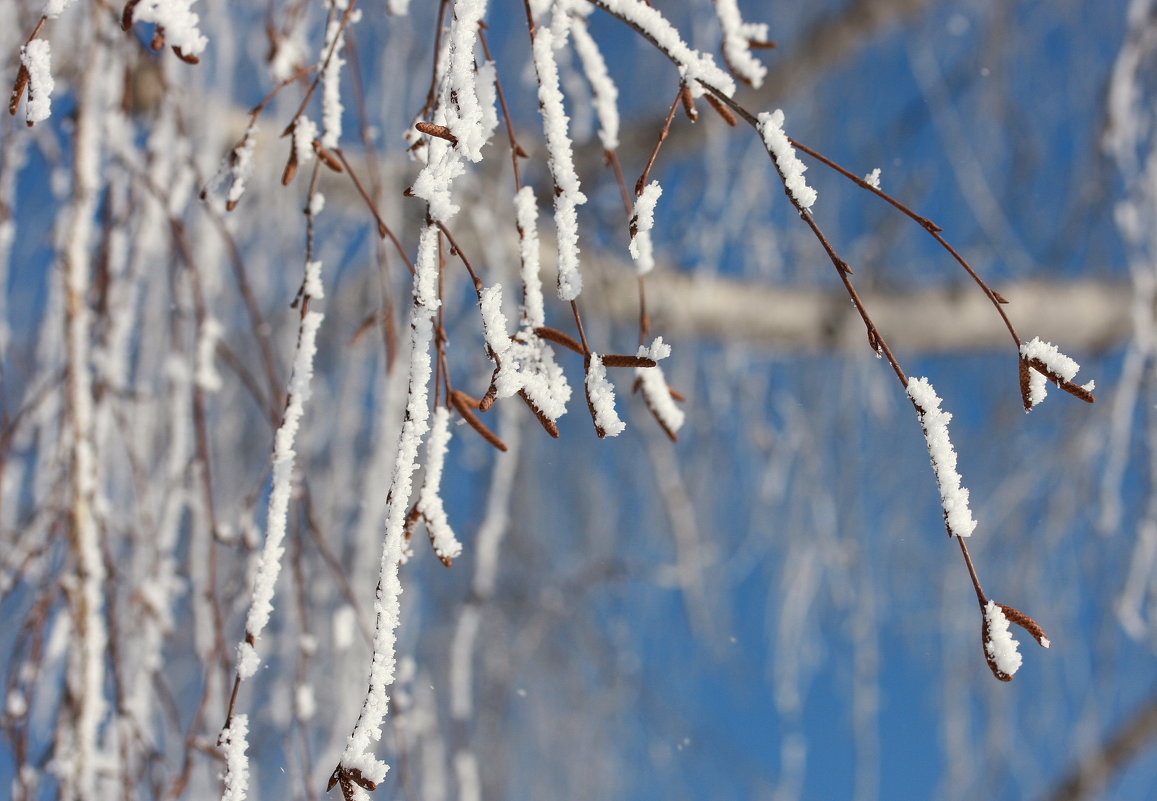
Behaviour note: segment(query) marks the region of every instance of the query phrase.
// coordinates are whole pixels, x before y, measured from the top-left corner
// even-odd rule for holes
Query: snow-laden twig
[[[807,168],[798,157],[783,128],[784,116],[782,109],[777,109],[773,112],[763,112],[758,115],[759,124],[758,128],[767,149],[784,181],[786,188],[801,209],[810,209],[817,199],[816,191],[808,185],[804,176]]]
[[[537,219],[538,209],[533,190],[530,186],[523,186],[515,195],[516,224],[521,238],[519,243],[521,267],[520,275],[523,286],[522,324],[532,329],[545,326],[544,300],[540,275],[540,261],[539,242],[537,232]]]
[[[486,0],[466,0],[454,6],[454,17],[449,34],[443,43],[444,51],[437,64],[445,65],[439,77],[439,99],[431,120],[423,121],[437,128],[445,128],[450,137],[429,136],[425,165],[411,186],[410,193],[427,201],[430,215],[435,221],[446,222],[460,210],[453,198],[451,188],[453,181],[465,172],[464,158],[477,163],[482,159],[482,150],[498,121],[492,104],[497,93],[483,88],[481,94],[492,106],[485,110],[480,99],[479,82],[493,81],[494,73],[489,70],[476,71],[474,51],[478,35],[478,23],[486,13]]]
[[[769,37],[769,29],[767,24],[746,22],[742,19],[737,0],[715,0],[715,9],[723,32],[723,52],[725,62],[741,79],[755,88],[760,87],[767,72],[766,66],[751,54],[752,42],[767,44]]]
[[[685,421],[685,413],[676,404],[661,367],[657,364],[653,367],[635,367],[636,379],[639,383],[646,404],[660,425],[672,440],[677,439],[677,433]],[[640,346],[637,355],[657,362],[671,355],[671,347],[658,336],[652,343],[650,347]]]
[[[427,447],[424,482],[419,494],[417,509],[424,519],[435,554],[447,567],[461,554],[462,546],[455,536],[448,520],[440,493],[445,458],[451,437],[449,410],[444,406],[438,406],[434,412]]]
[[[258,559],[249,611],[247,618],[245,642],[239,646],[238,674],[242,680],[251,678],[259,663],[253,648],[268,622],[273,608],[272,601],[284,551],[283,543],[287,527],[288,512],[296,454],[294,445],[306,403],[310,396],[317,333],[324,318],[321,312],[309,311],[301,320],[298,342],[289,387],[289,396],[281,424],[275,434],[272,461],[273,483],[268,506],[265,543]]]
[[[199,16],[190,9],[197,0],[141,0],[133,9],[132,22],[154,23],[164,31],[165,43],[179,50],[182,55],[188,57],[198,57],[205,49],[209,41],[199,30]]]
[[[589,32],[585,19],[577,16],[573,21],[570,29],[574,47],[592,91],[594,108],[600,125],[598,134],[604,150],[613,151],[618,148],[620,121],[617,103],[619,91],[610,75],[599,47]],[[582,3],[585,8],[590,9],[589,5]]]
[[[56,86],[51,71],[51,50],[49,42],[43,39],[34,39],[22,47],[20,51],[21,65],[28,73],[27,98],[25,116],[26,123],[30,126],[48,119],[51,115],[51,94]]]
[[[507,321],[502,309],[502,284],[496,284],[481,290],[479,301],[482,318],[484,335],[487,345],[494,354],[499,357],[509,349],[511,342],[507,327]]]
[[[61,221],[60,241],[64,243],[61,258],[64,284],[68,414],[71,431],[71,564],[68,572],[70,617],[75,639],[68,667],[69,692],[74,702],[69,722],[60,727],[57,742],[56,769],[61,776],[61,795],[66,799],[98,797],[97,778],[101,758],[100,729],[108,708],[105,696],[107,632],[104,600],[106,573],[97,518],[100,461],[95,450],[95,419],[91,363],[94,336],[92,316],[87,295],[90,290],[91,250],[95,243],[94,226],[105,176],[100,167],[106,126],[100,111],[104,89],[100,68],[111,68],[103,47],[94,45],[95,62],[80,80],[75,134],[72,203]]]
[[[478,162],[482,159],[481,151],[488,139],[486,121],[487,114],[480,100],[478,87],[479,77],[475,67],[475,47],[478,36],[479,24],[486,14],[487,0],[460,0],[453,5],[454,17],[448,36],[449,45],[443,82],[443,98],[439,105],[446,116],[441,123],[452,131],[458,142],[457,148],[469,161]],[[488,114],[494,115],[493,100]],[[493,81],[493,73],[489,73],[489,80]]]
[[[1068,392],[1086,400],[1092,397],[1092,392],[1095,388],[1095,381],[1081,386],[1076,385],[1072,382],[1081,368],[1076,361],[1059,351],[1057,347],[1037,337],[1021,345],[1020,352],[1022,361],[1021,378],[1024,406],[1027,413],[1047,396],[1047,381],[1051,379]]]
[[[437,249],[438,229],[436,225],[427,225],[420,234],[411,317],[411,346],[407,405],[398,443],[386,512],[385,536],[375,603],[375,624],[368,690],[356,723],[349,737],[334,776],[334,782],[350,775],[361,776],[367,783],[378,784],[384,779],[389,767],[371,752],[372,743],[381,738],[382,726],[389,704],[387,689],[394,681],[396,666],[396,633],[400,620],[400,596],[402,592],[399,571],[405,548],[405,520],[421,441],[428,429],[429,410],[428,395],[432,371],[430,348],[434,338],[434,316],[440,303],[437,293],[438,260]]]
[[[636,264],[639,275],[644,275],[652,271],[654,267],[653,245],[650,233],[654,223],[654,210],[658,199],[662,193],[662,189],[658,181],[651,181],[636,199],[634,211],[630,224],[631,238],[629,251]]]
[[[568,130],[569,118],[565,111],[563,95],[560,88],[558,69],[554,54],[554,36],[550,28],[540,28],[535,35],[532,50],[539,88],[538,94],[548,154],[548,162],[555,189],[555,218],[558,249],[558,297],[564,301],[574,301],[582,292],[582,276],[579,267],[578,224],[577,207],[586,202],[573,161],[573,147]]]
[[[587,367],[585,384],[587,397],[597,434],[601,438],[607,436],[616,436],[626,429],[626,424],[619,418],[615,406],[615,390],[608,378],[602,358],[597,353],[591,353]]]
[[[972,515],[969,505],[969,490],[963,487],[961,477],[957,471],[957,454],[949,438],[948,425],[952,418],[951,414],[941,409],[941,400],[927,378],[910,378],[907,387],[907,393],[917,407],[940,492],[948,533],[958,537],[970,537],[977,524]]]
[[[47,0],[44,7],[43,14],[46,18],[51,19],[57,18],[70,6],[76,1],[74,0]]]
[[[1018,649],[1019,645],[1009,630],[1010,623],[1001,606],[989,599],[984,610],[984,644],[986,657],[994,674],[1003,681],[1009,681],[1022,664],[1023,658]]]
[[[244,801],[248,793],[249,765],[247,752],[248,746],[248,716],[244,714],[234,714],[227,728],[223,729],[218,738],[218,746],[222,749],[225,759],[225,770],[223,776],[224,789],[221,797],[222,801]]]
[[[344,108],[341,98],[341,69],[345,62],[341,52],[344,48],[346,27],[360,18],[360,10],[351,13],[348,20],[345,17],[350,5],[350,0],[330,0],[330,17],[321,52],[322,70],[321,74],[322,88],[323,126],[322,145],[328,149],[338,148],[342,132],[342,116]]]
[[[678,31],[659,11],[641,0],[590,0],[596,5],[632,25],[664,52],[678,67],[681,76],[696,97],[702,94],[701,81],[712,86],[729,97],[735,93],[736,85],[731,76],[717,65],[712,57],[692,48],[683,40]]]

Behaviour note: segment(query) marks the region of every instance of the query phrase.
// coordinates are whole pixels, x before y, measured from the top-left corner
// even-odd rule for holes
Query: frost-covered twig
[[[434,411],[429,439],[427,443],[426,474],[416,507],[424,519],[431,543],[437,557],[448,567],[461,553],[462,547],[449,524],[441,496],[441,481],[445,458],[451,437],[449,412],[445,406],[440,406]]]
[[[676,398],[667,383],[661,367],[657,363],[671,354],[671,347],[658,336],[649,347],[639,346],[638,356],[648,358],[656,362],[654,367],[639,367],[635,370],[637,386],[641,389],[646,405],[670,439],[676,441],[678,432],[685,420],[685,414],[676,404]]]
[[[563,301],[575,301],[582,291],[582,275],[579,268],[578,223],[577,208],[586,202],[573,162],[573,147],[568,130],[569,118],[565,111],[554,52],[554,35],[549,28],[540,28],[534,35],[532,50],[539,88],[538,95],[548,154],[548,162],[555,188],[555,218],[558,247],[558,296]]]
[[[618,416],[615,406],[615,391],[607,376],[603,360],[598,354],[592,353],[587,358],[585,383],[587,399],[598,437],[602,438],[608,436],[618,436],[627,426]]]
[[[741,80],[755,88],[760,88],[767,73],[767,68],[750,52],[753,46],[765,47],[774,46],[769,39],[769,29],[767,24],[746,22],[742,19],[737,0],[715,0],[716,13],[721,25],[723,36],[723,51],[724,59],[728,66]]]
[[[412,490],[412,475],[417,467],[417,457],[422,438],[428,429],[429,408],[428,397],[432,368],[430,347],[434,339],[434,316],[440,304],[437,289],[438,268],[437,245],[439,231],[436,225],[426,225],[420,235],[411,316],[411,347],[406,411],[398,441],[386,512],[386,529],[375,603],[375,626],[368,689],[356,723],[348,739],[331,783],[341,784],[343,791],[353,788],[346,777],[359,777],[376,786],[385,776],[389,767],[371,752],[372,743],[380,738],[389,703],[387,690],[394,680],[396,664],[396,631],[400,621],[400,596],[402,591],[399,570],[405,547],[404,535],[406,511]]]
[[[639,275],[644,275],[654,270],[654,259],[653,246],[650,233],[654,223],[654,212],[657,201],[663,191],[658,181],[652,181],[643,190],[636,199],[630,226],[631,240],[628,250],[635,261]]]
[[[711,56],[692,48],[684,41],[676,28],[655,8],[640,0],[589,0],[595,5],[614,15],[632,26],[648,39],[677,65],[682,81],[690,86],[695,95],[701,94],[704,86],[710,86],[730,97],[736,89],[733,79],[715,63]]]
[[[808,185],[803,175],[807,168],[797,156],[795,150],[783,129],[784,113],[780,108],[771,113],[763,112],[758,115],[759,124],[758,129],[781,177],[788,191],[799,208],[810,209],[817,199],[817,192]]]
[[[986,660],[994,676],[1001,681],[1011,681],[1024,660],[1018,649],[1018,643],[1009,631],[1010,623],[1015,623],[1025,629],[1037,642],[1042,648],[1050,648],[1051,643],[1040,626],[1030,617],[1012,607],[989,600],[982,607],[982,638]]]
[[[941,400],[927,378],[913,378],[908,381],[907,392],[918,411],[940,492],[948,532],[950,536],[970,537],[977,524],[973,518],[969,504],[969,490],[963,487],[961,478],[956,468],[957,455],[949,437],[948,424],[952,418],[951,414],[941,409]]]
[[[1031,341],[1023,344],[1020,349],[1021,364],[1020,371],[1020,381],[1023,404],[1027,413],[1047,396],[1047,381],[1051,380],[1065,391],[1091,404],[1095,399],[1092,393],[1095,388],[1095,383],[1091,381],[1084,385],[1076,385],[1073,381],[1079,371],[1080,367],[1076,361],[1059,351],[1057,347],[1036,337]]]

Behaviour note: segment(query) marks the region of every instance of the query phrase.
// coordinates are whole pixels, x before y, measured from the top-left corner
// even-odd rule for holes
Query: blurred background
[[[767,23],[777,49],[756,51],[769,75],[735,96],[751,112],[784,108],[787,133],[861,176],[880,167],[882,189],[942,226],[946,237],[998,293],[1021,336],[1056,343],[1098,387],[1092,407],[1057,390],[1028,416],[1021,407],[1016,346],[981,291],[922,227],[807,156],[818,224],[855,272],[851,278],[908,375],[929,377],[943,398],[978,527],[969,544],[987,594],[1036,617],[1053,643],[1046,652],[1017,630],[1025,663],[1011,684],[994,681],[984,660],[976,599],[956,544],[948,539],[920,424],[888,364],[874,356],[831,262],[786,198],[759,136],[744,124],[732,129],[701,100],[695,124],[679,110],[650,175],[663,184],[653,235],[658,266],[645,285],[653,332],[674,346],[663,366],[689,417],[672,443],[631,390],[630,372],[613,373],[626,432],[600,441],[583,409],[581,356],[557,353],[576,395],[553,440],[518,399],[501,400],[484,418],[510,448],[501,455],[464,425],[455,427],[442,488],[448,517],[466,550],[448,570],[432,554],[419,524],[403,577],[398,679],[378,754],[394,767],[374,797],[427,801],[489,799],[1151,799],[1157,780],[1157,551],[1155,373],[1157,4],[1150,1],[829,0],[739,4],[746,20]],[[208,44],[196,66],[150,47],[152,25],[120,31],[120,9],[82,1],[45,24],[56,82],[49,119],[27,128],[21,105],[0,139],[0,593],[0,781],[19,800],[69,797],[68,764],[84,709],[97,708],[98,798],[203,798],[220,794],[221,731],[266,521],[272,443],[293,358],[308,237],[326,287],[313,386],[297,441],[297,477],[273,619],[258,644],[264,663],[236,700],[250,718],[251,798],[320,798],[364,696],[385,503],[404,404],[410,275],[348,175],[309,167],[281,186],[290,140],[277,138],[307,96],[311,75],[286,84],[259,115],[249,187],[232,212],[213,178],[247,129],[249,109],[323,50],[329,5],[301,0],[246,4],[202,0],[193,6]],[[369,0],[345,32],[340,150],[411,258],[425,207],[402,195],[419,171],[404,138],[430,91],[439,3],[417,3],[403,16]],[[601,147],[589,83],[569,47],[558,54],[582,187],[583,323],[596,351],[635,353],[638,295],[621,192]],[[619,91],[620,161],[628,186],[641,174],[680,84],[671,62],[619,20],[598,9],[586,19]],[[514,318],[519,261],[510,148],[504,126],[457,184],[453,233],[486,285],[503,282]],[[486,32],[541,214],[544,268],[553,270],[551,194],[523,4],[493,0]],[[443,291],[453,384],[480,397],[491,377],[471,283],[451,259]],[[722,59],[714,4],[655,2],[690,44]],[[14,78],[41,3],[0,0],[2,74]],[[96,486],[78,489],[76,403],[69,395],[78,352],[87,373]],[[75,506],[86,492],[105,576],[89,597]],[[97,603],[108,644],[86,664],[84,606]],[[547,324],[574,333],[573,320],[547,280]],[[82,665],[97,665],[101,705],[86,699]],[[70,290],[66,277],[79,258],[86,281]],[[312,179],[325,204],[307,221]]]

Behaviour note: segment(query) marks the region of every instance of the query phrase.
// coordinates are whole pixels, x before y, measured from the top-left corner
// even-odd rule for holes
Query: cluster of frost
[[[579,270],[578,225],[577,207],[586,202],[573,162],[573,148],[568,129],[569,119],[565,111],[563,95],[559,85],[559,75],[554,53],[554,36],[550,28],[540,28],[536,33],[533,45],[533,58],[538,78],[539,89],[538,94],[548,154],[549,167],[555,187],[555,217],[558,248],[558,297],[565,302],[575,300],[582,291],[582,276]]]
[[[178,49],[186,56],[198,56],[204,51],[208,41],[198,28],[199,16],[190,9],[196,0],[142,0],[133,8],[133,22],[153,23],[164,30],[166,44]]]
[[[455,559],[461,554],[462,548],[449,524],[440,493],[440,486],[445,457],[451,437],[449,425],[450,413],[446,407],[438,406],[434,412],[427,446],[426,471],[424,483],[420,491],[417,509],[423,516],[436,556],[445,562]]]
[[[955,536],[970,537],[977,524],[972,515],[969,504],[969,490],[962,486],[962,480],[956,468],[957,454],[949,438],[948,424],[952,418],[951,414],[941,409],[941,400],[927,378],[910,378],[907,387],[907,393],[917,407],[940,492],[948,529]]]
[[[407,405],[395,457],[386,513],[386,528],[375,605],[375,627],[372,644],[373,651],[367,693],[358,719],[341,756],[341,765],[348,770],[357,769],[369,782],[382,783],[389,767],[371,752],[372,743],[381,738],[383,722],[389,708],[388,688],[394,681],[397,662],[396,634],[400,619],[400,596],[403,591],[398,571],[405,554],[405,513],[413,488],[413,474],[418,464],[418,452],[429,425],[429,386],[433,372],[430,350],[434,337],[434,317],[440,302],[437,292],[437,241],[439,234],[436,225],[426,225],[420,235],[410,323],[411,337]]]
[[[483,289],[481,303],[487,343],[500,362],[500,369],[494,380],[497,399],[521,394],[547,419],[554,422],[566,412],[566,405],[572,393],[561,367],[556,363],[551,346],[535,332],[545,324],[544,305],[539,269],[539,243],[537,235],[537,208],[531,187],[523,187],[515,197],[516,217],[520,235],[521,277],[524,295],[519,329],[512,337],[507,334],[505,315],[501,311],[501,285]]]
[[[30,125],[47,120],[51,114],[51,94],[55,87],[51,69],[51,50],[48,40],[34,39],[22,47],[20,51],[21,63],[28,73],[26,113],[26,122]]]
[[[523,308],[524,324],[531,329],[545,325],[544,302],[540,274],[540,261],[539,242],[537,234],[537,204],[532,187],[524,186],[517,193],[514,200],[516,216],[516,224],[520,233],[520,249],[521,279],[524,291]]]
[[[325,315],[316,311],[309,311],[302,320],[289,388],[289,402],[284,412],[282,422],[275,435],[272,461],[273,481],[268,507],[266,540],[257,561],[253,590],[246,626],[246,640],[255,643],[269,621],[275,587],[280,570],[296,454],[294,444],[306,402],[310,396],[317,333]],[[259,661],[245,647],[248,642],[239,649],[238,675],[243,679],[252,677]]]
[[[253,170],[257,128],[256,121],[250,123],[240,145],[233,150],[230,160],[230,168],[231,180],[226,199],[228,204],[235,205],[239,202],[246,188],[248,180]]]
[[[222,730],[218,740],[218,746],[223,750],[225,761],[225,771],[223,777],[223,786],[222,801],[245,801],[248,789],[249,765],[247,752],[248,744],[248,716],[244,714],[234,714],[228,727]]]
[[[864,181],[870,186],[876,189],[881,189],[881,168],[877,167],[872,170],[871,172],[864,176]]]
[[[654,222],[654,210],[658,199],[662,193],[662,189],[658,181],[651,181],[636,199],[633,217],[631,221],[632,237],[629,247],[630,254],[637,264],[638,273],[643,276],[654,269],[653,247],[650,233]]]
[[[464,0],[454,5],[454,18],[438,61],[443,67],[439,75],[439,101],[429,122],[447,128],[455,139],[454,143],[440,137],[429,137],[425,164],[411,188],[412,194],[427,201],[431,217],[438,221],[448,221],[460,208],[452,199],[451,185],[465,170],[463,158],[476,163],[482,159],[482,148],[493,134],[497,125],[495,73],[493,65],[486,64],[476,69],[474,52],[480,23],[486,12],[487,0]]]
[[[723,34],[723,51],[726,62],[741,78],[756,88],[760,88],[768,69],[752,55],[751,42],[767,42],[769,38],[769,30],[767,24],[743,22],[737,0],[715,0],[716,13],[720,22]]]
[[[308,51],[305,36],[305,16],[303,15],[290,24],[289,30],[282,31],[276,42],[275,48],[269,66],[271,77],[275,83],[279,83],[290,78],[300,66],[305,63]]]
[[[734,94],[736,87],[734,81],[728,73],[717,65],[712,57],[690,47],[681,37],[678,31],[658,10],[642,0],[590,0],[595,4],[637,27],[649,38],[673,61],[678,65],[681,76],[696,96],[703,94],[702,84],[708,85],[730,97]]]
[[[43,16],[49,19],[54,19],[59,17],[75,0],[48,0],[45,5],[43,12]]]
[[[338,148],[342,130],[342,116],[344,109],[341,99],[340,80],[341,67],[346,63],[341,55],[345,42],[345,31],[343,25],[345,14],[349,6],[349,0],[331,0],[331,13],[324,40],[321,56],[323,62],[322,77],[323,129],[322,144],[329,149]],[[360,20],[361,10],[350,12],[348,23],[351,24]]]
[[[1072,382],[1081,368],[1076,361],[1059,351],[1057,347],[1036,337],[1029,342],[1022,344],[1020,349],[1021,357],[1027,361],[1039,361],[1048,370],[1067,382]],[[1047,394],[1047,377],[1036,370],[1029,370],[1029,404],[1031,408],[1043,401]],[[1090,382],[1081,387],[1091,393],[1095,387],[1095,382]]]
[[[1010,623],[1001,607],[989,599],[984,609],[986,638],[984,646],[987,654],[1000,672],[1008,677],[1013,676],[1022,664],[1022,656],[1018,650],[1018,643],[1013,637],[1010,631]]]
[[[660,365],[653,367],[636,367],[635,372],[648,407],[667,431],[673,435],[683,426],[685,415],[675,402]],[[650,347],[640,346],[637,355],[657,362],[671,355],[671,347],[658,336],[652,343]]]
[[[608,378],[605,366],[599,354],[591,354],[586,373],[586,392],[594,417],[595,426],[601,436],[617,436],[627,427],[619,417],[615,407],[615,390]]]
[[[294,160],[299,168],[308,165],[314,157],[313,142],[318,136],[318,130],[316,124],[307,116],[303,114],[295,121],[292,137],[294,152]]]
[[[782,109],[778,109],[773,112],[761,112],[758,117],[758,128],[763,138],[765,145],[784,181],[786,186],[792,197],[801,209],[809,209],[817,199],[817,192],[808,185],[804,177],[807,168],[798,157],[783,128],[784,116]]]

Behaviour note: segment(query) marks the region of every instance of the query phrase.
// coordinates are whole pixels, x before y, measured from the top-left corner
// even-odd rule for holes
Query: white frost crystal
[[[22,47],[20,53],[21,62],[28,73],[28,79],[26,113],[26,122],[30,125],[47,120],[51,114],[51,94],[55,86],[51,71],[51,53],[49,41],[41,39],[34,39]]]
[[[956,468],[957,454],[949,438],[948,427],[952,415],[940,408],[941,400],[927,378],[910,378],[906,392],[917,406],[937,480],[948,527],[953,535],[967,537],[971,535],[977,524],[973,518],[969,505],[969,491],[962,486],[962,480]]]
[[[817,192],[807,184],[803,173],[808,169],[798,157],[783,128],[784,114],[780,108],[772,112],[759,113],[759,129],[765,144],[785,182],[786,187],[794,200],[803,209],[809,209],[817,199]]]
[[[1010,624],[1001,607],[989,599],[985,608],[986,637],[985,646],[986,652],[1000,672],[1010,677],[1018,670],[1022,663],[1022,656],[1018,650],[1018,643],[1012,636],[1009,629]]]

